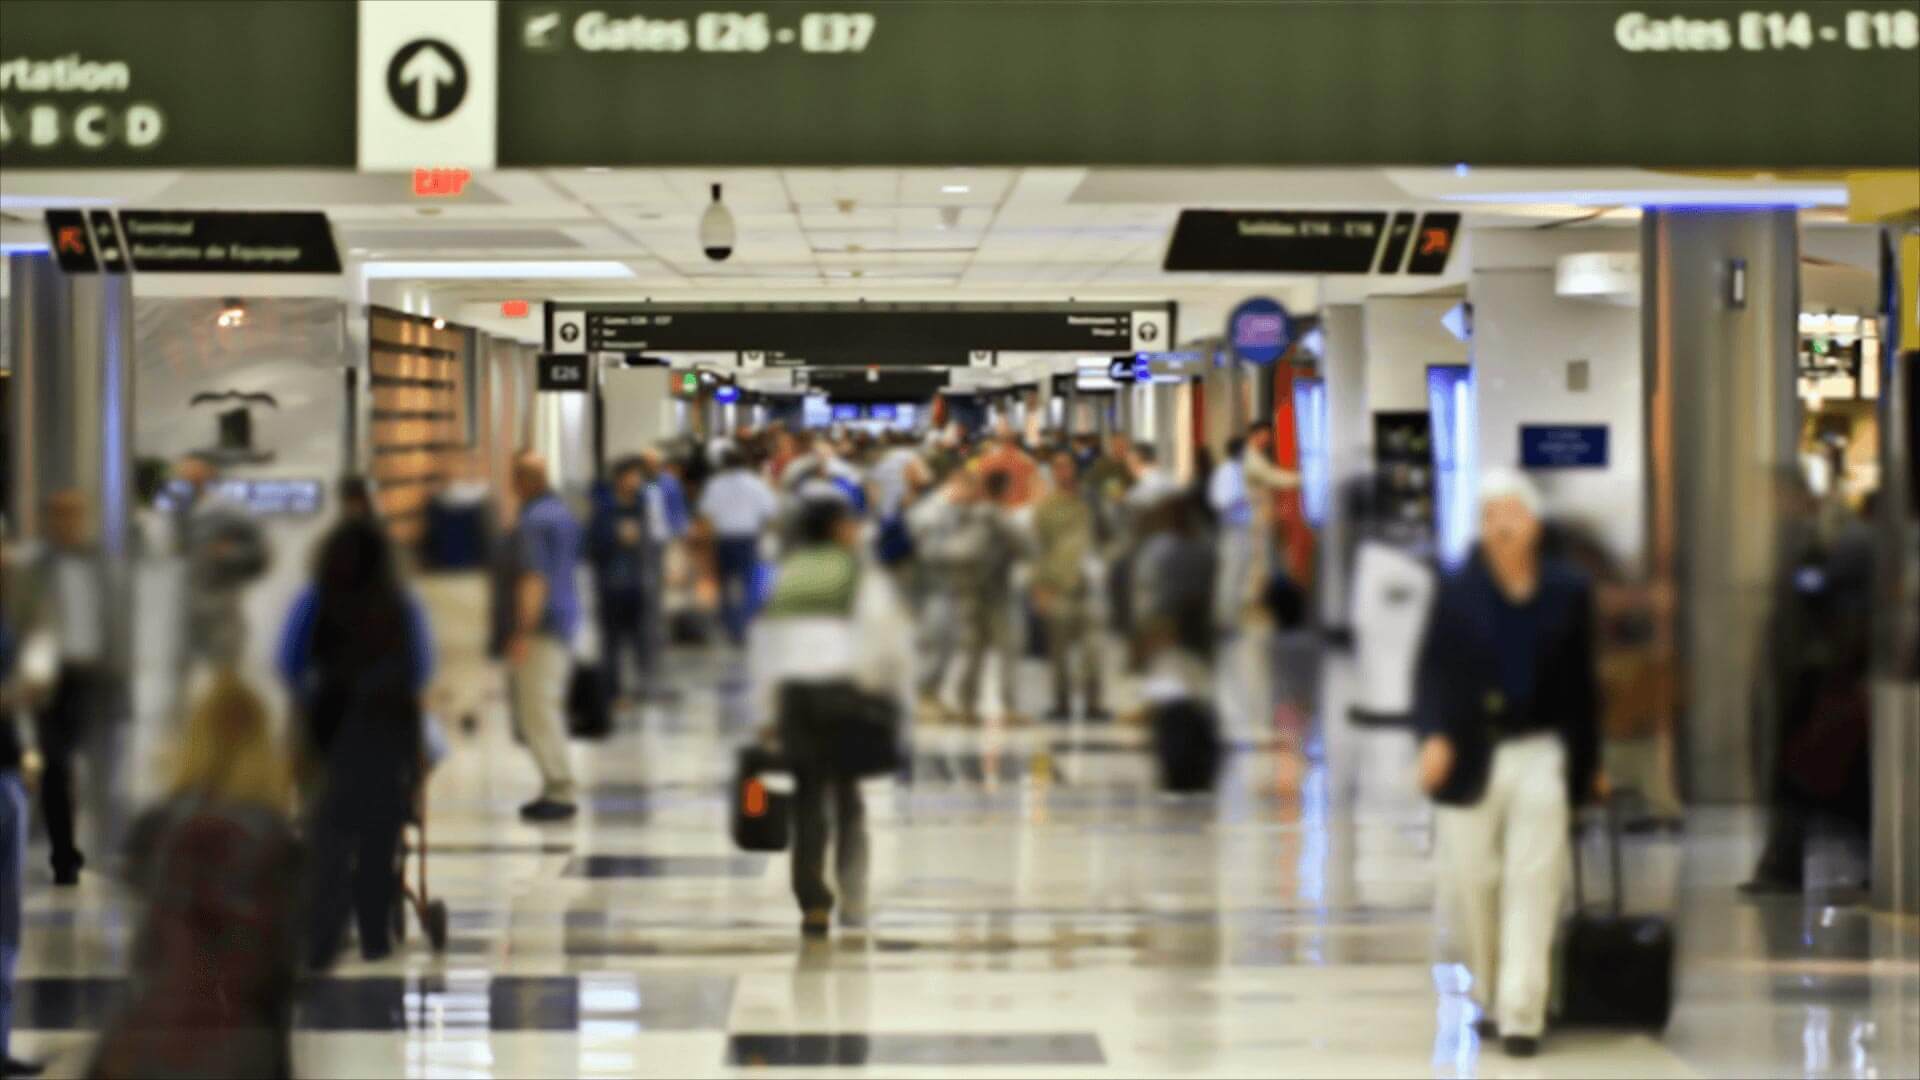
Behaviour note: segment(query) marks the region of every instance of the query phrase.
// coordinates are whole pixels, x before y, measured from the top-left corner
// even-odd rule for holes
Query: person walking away
[[[87,1075],[98,1078],[283,1078],[292,1076],[290,1037],[297,972],[297,884],[301,876],[301,852],[288,815],[294,797],[285,754],[270,733],[265,703],[230,670],[216,675],[187,718],[163,801],[135,822],[128,847],[128,879],[145,906],[131,954],[128,1003],[104,1028]]]
[[[562,499],[550,487],[545,459],[529,453],[516,458],[511,479],[522,506],[515,525],[503,546],[494,570],[492,654],[505,660],[511,708],[517,733],[525,743],[542,777],[540,796],[520,808],[522,819],[534,822],[566,821],[576,813],[573,771],[568,759],[564,709],[572,667],[571,644],[581,616],[574,574],[581,546],[579,525]]]
[[[737,648],[745,645],[751,610],[753,576],[758,566],[761,536],[778,515],[778,501],[771,488],[735,454],[727,456],[723,470],[708,482],[699,502],[699,515],[709,524],[714,534],[721,612],[730,639]]]
[[[644,464],[638,459],[627,459],[615,464],[610,498],[596,508],[588,533],[587,549],[595,575],[607,696],[615,700],[622,699],[623,659],[631,654],[638,677],[647,682],[653,669],[652,643],[647,624],[650,594],[658,590],[658,549],[665,540],[663,523],[657,521],[646,492]]]
[[[279,650],[279,667],[301,716],[302,753],[315,765],[316,789],[308,794],[308,836],[313,847],[308,963],[313,970],[331,967],[352,911],[364,959],[377,960],[391,952],[390,932],[399,894],[396,861],[404,825],[414,811],[422,774],[422,696],[432,672],[432,639],[423,607],[401,585],[392,545],[377,523],[347,518],[323,540],[314,582],[295,598]]]
[[[1574,805],[1607,793],[1604,776],[1597,767],[1597,681],[1590,585],[1571,565],[1542,554],[1538,494],[1524,474],[1494,469],[1481,477],[1481,539],[1465,567],[1440,585],[1421,652],[1415,706],[1419,784],[1437,804],[1438,885],[1482,1015],[1475,1026],[1485,1038],[1501,1037],[1508,1055],[1536,1054],[1546,1018],[1551,956],[1569,855],[1569,828]]]
[[[47,631],[38,631],[39,641],[27,644],[33,632],[17,638],[12,630],[17,624],[10,614],[0,614],[0,1076],[25,1077],[40,1075],[41,1065],[15,1059],[10,1051],[16,968],[22,943],[24,876],[29,823],[27,770],[28,754],[14,719],[16,709],[32,706],[45,697],[57,677],[55,645]]]
[[[802,912],[802,933],[810,938],[828,935],[835,914],[843,927],[860,928],[866,925],[868,842],[859,779],[840,768],[839,740],[869,735],[847,728],[843,704],[853,692],[884,698],[899,715],[914,685],[911,625],[888,576],[862,564],[858,521],[839,498],[809,498],[801,513],[796,546],[782,559],[765,618],[754,628],[753,678],[762,716],[776,717],[783,751],[794,772],[794,854],[791,862],[792,888]],[[828,847],[833,848],[834,882],[829,886],[825,871]]]
[[[920,669],[917,720],[936,724],[950,718],[940,699],[950,665],[960,643],[958,620],[962,580],[961,535],[958,525],[966,508],[980,499],[979,480],[971,471],[963,468],[952,471],[938,489],[912,508],[907,518],[923,583],[917,617],[918,652],[928,660]]]
[[[875,511],[875,547],[878,558],[894,575],[897,583],[912,583],[914,546],[907,515],[912,502],[931,480],[930,474],[910,436],[896,431],[888,435],[885,448],[872,470],[873,504]]]
[[[187,681],[196,662],[216,671],[234,666],[242,659],[249,638],[242,605],[245,589],[264,574],[270,557],[262,530],[244,507],[235,505],[213,490],[220,476],[213,460],[201,455],[189,455],[176,466],[176,533],[178,549],[185,563],[183,648],[176,696],[183,700]]]
[[[27,564],[17,586],[21,592],[20,625],[48,628],[57,647],[58,668],[50,694],[34,715],[36,737],[43,764],[40,793],[55,886],[77,886],[85,858],[76,844],[74,762],[90,730],[108,721],[116,684],[109,671],[105,633],[106,571],[102,556],[90,543],[87,506],[83,493],[70,489],[54,493],[46,502],[48,542]]]
[[[1746,896],[1797,894],[1804,890],[1809,831],[1816,823],[1837,828],[1864,846],[1871,828],[1871,726],[1868,684],[1871,646],[1868,617],[1875,596],[1872,517],[1844,511],[1824,518],[1795,465],[1775,485],[1788,516],[1783,545],[1785,570],[1776,586],[1766,645],[1773,717],[1768,726],[1770,758],[1761,773],[1770,779],[1766,838],[1751,878],[1739,887]]]
[[[1214,513],[1219,529],[1219,576],[1215,601],[1215,624],[1222,634],[1232,634],[1239,629],[1248,598],[1255,551],[1254,505],[1245,470],[1246,441],[1236,436],[1228,441],[1224,458],[1211,472],[1207,485],[1207,503]]]
[[[955,561],[959,622],[966,647],[960,687],[960,707],[969,724],[981,724],[980,693],[984,663],[989,653],[996,659],[1004,724],[1009,727],[1024,725],[1029,719],[1017,709],[1018,658],[1013,608],[1014,572],[1024,546],[1006,511],[1011,481],[1006,471],[984,473],[978,498],[959,508],[953,557]]]
[[[1058,450],[1051,461],[1053,489],[1035,510],[1034,525],[1037,552],[1033,570],[1032,597],[1034,606],[1046,624],[1046,636],[1052,672],[1054,706],[1048,719],[1064,721],[1071,717],[1071,664],[1077,653],[1087,720],[1107,718],[1102,702],[1102,675],[1098,633],[1091,616],[1092,601],[1088,570],[1094,539],[1094,514],[1077,488],[1075,459],[1069,450]]]

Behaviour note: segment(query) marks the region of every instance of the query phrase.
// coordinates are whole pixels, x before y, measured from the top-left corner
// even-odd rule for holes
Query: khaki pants
[[[1438,888],[1472,980],[1472,997],[1497,1023],[1503,1036],[1537,1036],[1543,1031],[1550,990],[1551,956],[1568,864],[1570,819],[1564,748],[1555,734],[1545,733],[1502,741],[1495,749],[1487,789],[1476,806],[1438,806],[1435,819],[1439,859]]]
[[[1085,706],[1089,712],[1102,709],[1100,638],[1089,617],[1089,600],[1084,594],[1061,597],[1056,609],[1047,616],[1047,646],[1052,669],[1054,704],[1062,713],[1070,710],[1072,695],[1071,662],[1076,651],[1080,662],[1081,684],[1085,698]]]
[[[543,779],[542,798],[569,803],[574,799],[574,781],[569,760],[564,708],[572,664],[571,652],[563,642],[547,634],[532,635],[524,662],[508,669],[510,704],[515,729],[526,744]]]

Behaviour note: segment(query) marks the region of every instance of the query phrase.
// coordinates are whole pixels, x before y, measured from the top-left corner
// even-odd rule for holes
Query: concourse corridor
[[[302,991],[294,1050],[299,1076],[352,1077],[855,1075],[1075,1076],[1655,1076],[1899,1076],[1910,1068],[1920,1001],[1916,929],[1847,907],[1742,904],[1732,896],[1758,837],[1753,815],[1695,811],[1685,841],[1633,840],[1630,905],[1678,905],[1681,1000],[1665,1040],[1635,1033],[1556,1033],[1542,1058],[1513,1062],[1475,1038],[1459,975],[1434,931],[1426,823],[1369,798],[1383,777],[1363,777],[1358,808],[1328,810],[1324,767],[1308,772],[1299,794],[1281,794],[1282,762],[1271,746],[1237,752],[1215,796],[1175,797],[1157,791],[1139,732],[1123,724],[996,731],[939,727],[918,732],[914,784],[870,783],[874,911],[870,931],[802,945],[783,856],[741,854],[728,843],[723,785],[742,734],[728,718],[741,687],[739,657],[720,649],[677,650],[669,667],[683,704],[631,715],[611,740],[573,745],[583,784],[583,815],[568,826],[526,826],[514,812],[533,780],[525,754],[514,752],[490,671],[449,660],[447,676],[482,707],[478,732],[461,735],[430,786],[430,886],[453,910],[450,948],[435,957],[415,924],[402,951],[371,965],[352,955]],[[50,1061],[49,1075],[77,1075],[114,1002],[131,928],[113,885],[92,875],[77,892],[31,887],[15,1017],[17,1046]],[[429,578],[424,588],[443,627],[472,617],[473,583]]]

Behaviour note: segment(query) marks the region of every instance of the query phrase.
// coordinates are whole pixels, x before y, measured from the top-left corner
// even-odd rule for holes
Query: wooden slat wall
[[[472,457],[472,419],[468,414],[468,380],[471,376],[466,333],[452,326],[436,330],[430,321],[376,307],[370,314],[368,391],[371,399],[371,459],[369,472],[375,482],[381,509],[397,541],[410,544],[418,540],[425,526],[425,511],[431,495],[448,481],[461,476]]]

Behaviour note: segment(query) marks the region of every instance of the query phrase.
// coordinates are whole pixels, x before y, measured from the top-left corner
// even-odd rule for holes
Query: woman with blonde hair
[[[289,1035],[297,965],[299,849],[289,818],[293,788],[286,755],[269,728],[267,708],[260,696],[233,672],[218,674],[193,707],[171,763],[165,799],[136,823],[129,846],[129,878],[148,906],[134,949],[129,1007],[105,1031],[90,1075],[97,1077],[290,1077]]]

